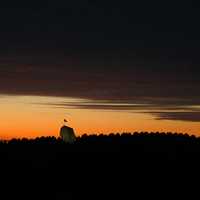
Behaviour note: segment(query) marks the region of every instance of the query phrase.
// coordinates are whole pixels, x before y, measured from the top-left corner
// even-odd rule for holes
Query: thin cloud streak
[[[200,111],[195,111],[191,112],[188,111],[184,112],[153,112],[149,113],[153,115],[154,117],[155,115],[156,120],[176,120],[181,121],[196,122],[200,122]]]
[[[82,100],[79,102],[66,102],[54,103],[50,102],[42,103],[33,103],[35,104],[57,108],[74,109],[83,109],[102,110],[119,111],[123,111],[135,113],[142,113],[149,114],[155,117],[156,120],[177,120],[182,121],[199,122],[200,120],[200,106],[195,105],[197,106],[191,105],[189,106],[185,104],[185,105],[178,106],[177,104],[157,104],[151,103],[147,104],[127,103],[112,102],[112,103],[108,101],[108,102]]]

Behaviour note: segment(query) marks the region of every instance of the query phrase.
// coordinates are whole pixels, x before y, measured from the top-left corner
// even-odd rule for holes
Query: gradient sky
[[[33,1],[18,1],[12,4],[4,2],[0,8],[0,105],[1,115],[0,138],[25,137],[33,137],[45,135],[57,135],[64,118],[69,119],[69,125],[74,127],[77,134],[90,133],[104,133],[130,131],[163,131],[180,132],[200,135],[200,63],[199,56],[200,48],[199,7],[191,1],[186,3],[151,1],[140,1],[136,3],[128,1],[104,1],[75,0],[71,1],[44,1],[38,4]]]

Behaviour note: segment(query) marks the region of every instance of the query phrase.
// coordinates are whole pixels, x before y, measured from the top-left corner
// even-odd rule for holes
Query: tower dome
[[[64,126],[61,127],[60,132],[60,136],[63,140],[63,141],[67,143],[71,143],[75,142],[76,138],[73,128],[69,127],[64,125]]]

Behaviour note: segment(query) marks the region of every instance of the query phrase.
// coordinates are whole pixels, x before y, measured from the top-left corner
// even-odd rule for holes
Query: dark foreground
[[[189,195],[190,199],[196,192],[198,195],[200,160],[200,139],[193,136],[173,134],[149,134],[145,133],[139,134],[132,135],[126,134],[121,135],[99,136],[85,136],[78,138],[75,144],[65,144],[59,139],[53,137],[43,138],[38,138],[34,140],[12,140],[7,143],[3,142],[0,143],[0,160],[1,184],[0,195],[1,199],[78,199],[142,199],[144,198],[173,199],[174,191],[179,198]]]

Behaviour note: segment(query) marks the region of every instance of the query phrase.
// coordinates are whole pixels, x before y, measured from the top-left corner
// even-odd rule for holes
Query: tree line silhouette
[[[180,133],[176,133],[166,132],[168,133],[160,132],[150,132],[152,133],[144,132],[136,132],[132,133],[115,133],[117,134],[112,133],[108,135],[101,134],[99,135],[92,134],[89,135],[85,134],[81,136],[77,137],[75,144],[68,144],[64,142],[61,138],[57,138],[53,136],[42,137],[38,137],[33,139],[21,138],[16,139],[16,138],[9,140],[0,140],[0,148],[7,146],[13,147],[22,145],[26,146],[43,145],[53,145],[58,147],[60,146],[66,148],[66,150],[70,150],[79,151],[79,147],[81,151],[85,148],[92,151],[95,150],[116,150],[125,151],[127,147],[129,151],[130,150],[135,150],[138,148],[143,147],[147,150],[157,149],[159,151],[163,149],[174,150],[183,147],[187,151],[200,151],[200,137],[193,135],[184,134]]]
[[[180,184],[183,177],[191,176],[192,172],[188,167],[190,165],[198,167],[200,159],[200,138],[193,135],[173,133],[159,133],[137,132],[135,133],[128,133],[104,135],[83,135],[77,138],[75,144],[67,144],[63,142],[61,138],[51,137],[40,137],[33,139],[15,139],[0,142],[0,158],[1,182],[3,184],[0,196],[5,195],[9,200],[11,195],[26,199],[31,196],[38,199],[78,199],[82,198],[93,199],[97,196],[103,198],[114,198],[120,195],[125,199],[141,197],[146,194],[150,195],[147,191],[152,186],[150,192],[155,196],[160,185],[170,181],[170,187],[174,184]],[[171,193],[170,189],[163,194]],[[11,188],[17,192],[9,192]],[[162,186],[160,190],[166,187]],[[180,169],[184,169],[183,173]],[[154,180],[156,183],[152,184]]]

